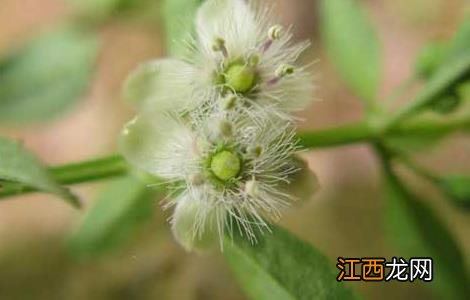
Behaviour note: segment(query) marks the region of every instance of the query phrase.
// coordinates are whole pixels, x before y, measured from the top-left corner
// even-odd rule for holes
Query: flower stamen
[[[225,40],[219,37],[216,37],[214,41],[212,46],[212,50],[216,52],[221,52],[226,59],[228,56],[228,52],[225,44]]]
[[[284,29],[282,25],[277,24],[277,25],[272,26],[268,31],[268,36],[272,41],[277,40],[281,38],[284,31]]]
[[[294,73],[295,69],[292,65],[284,64],[283,64],[276,69],[275,73],[275,77],[271,78],[273,79],[268,80],[268,85],[273,85],[279,82],[279,80],[285,77]]]
[[[259,194],[259,186],[256,181],[255,179],[250,179],[252,180],[247,181],[244,186],[244,190],[246,194],[254,198],[256,198]]]
[[[234,109],[237,103],[237,96],[232,94],[229,94],[222,99],[221,104],[222,108],[227,111]]]
[[[233,128],[231,123],[225,120],[222,120],[219,124],[219,131],[221,136],[226,137],[231,137],[233,133]]]
[[[282,35],[284,30],[282,25],[275,25],[271,27],[270,27],[268,31],[268,40],[265,42],[263,44],[261,48],[262,52],[266,52],[272,45],[274,41],[279,39]]]

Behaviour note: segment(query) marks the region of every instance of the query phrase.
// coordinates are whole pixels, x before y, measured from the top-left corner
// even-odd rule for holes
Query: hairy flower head
[[[225,233],[240,230],[249,240],[256,241],[256,231],[262,232],[269,229],[268,222],[279,219],[282,210],[290,205],[294,198],[285,190],[292,176],[299,171],[298,165],[293,162],[293,156],[297,149],[292,128],[286,123],[281,123],[277,126],[253,122],[244,115],[238,113],[212,114],[203,122],[189,123],[173,115],[158,115],[151,119],[141,116],[128,123],[124,129],[121,138],[121,149],[128,161],[167,182],[174,182],[176,187],[166,202],[165,207],[175,207],[172,223],[174,235],[189,250],[213,240],[214,233],[221,242]],[[227,134],[216,125],[225,122],[232,125],[231,134]]]
[[[136,103],[140,114],[126,125],[121,136],[121,151],[130,163],[160,178],[173,188],[165,203],[165,208],[174,207],[171,223],[174,236],[188,251],[204,248],[218,240],[221,246],[224,236],[236,230],[253,242],[257,233],[269,230],[269,222],[279,220],[282,210],[290,205],[302,192],[308,180],[313,186],[314,180],[300,172],[304,167],[294,156],[297,149],[293,126],[292,112],[305,107],[311,98],[312,78],[307,66],[300,66],[296,60],[309,43],[292,44],[290,31],[269,21],[270,10],[261,8],[254,9],[241,0],[207,0],[201,6],[196,15],[196,36],[187,43],[191,54],[184,59],[159,59],[141,66],[130,75],[124,91],[126,99]],[[291,191],[287,187],[296,187],[296,191]]]
[[[196,18],[196,36],[188,41],[189,55],[183,59],[158,59],[145,64],[136,69],[128,79],[125,90],[125,95],[128,100],[136,102],[141,111],[161,111],[185,112],[190,111],[208,101],[221,99],[225,96],[236,97],[247,107],[256,103],[288,119],[291,118],[290,112],[304,108],[309,102],[312,96],[312,77],[307,66],[300,66],[297,61],[299,56],[308,46],[308,42],[293,44],[290,30],[270,22],[271,11],[265,7],[254,8],[242,0],[206,0],[199,9]],[[215,106],[219,103],[209,103]]]

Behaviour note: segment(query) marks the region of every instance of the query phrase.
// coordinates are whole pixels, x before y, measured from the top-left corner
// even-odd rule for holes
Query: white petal
[[[199,8],[196,19],[196,28],[199,40],[207,53],[212,53],[212,44],[216,38],[221,38],[225,40],[227,49],[230,56],[235,57],[243,54],[255,47],[257,42],[259,29],[256,20],[255,15],[248,5],[242,0],[208,0]]]
[[[267,103],[264,105],[275,104],[275,108],[279,108],[284,112],[292,112],[304,109],[310,104],[313,98],[314,84],[314,80],[312,74],[305,70],[295,70],[294,74],[283,77],[276,83],[272,85],[267,84],[262,86],[259,98],[259,103]]]
[[[131,73],[126,82],[124,88],[124,96],[125,100],[135,104],[141,112],[150,113],[157,112],[161,113],[167,111],[180,111],[191,105],[192,81],[194,77],[195,71],[193,67],[183,61],[175,59],[159,59],[143,64],[138,67]]]
[[[319,187],[319,182],[317,177],[313,171],[309,167],[308,163],[297,155],[293,157],[293,163],[297,166],[298,170],[293,174],[289,176],[290,183],[285,187],[288,193],[294,197],[297,201],[302,202],[309,200],[318,191]]]
[[[193,140],[190,132],[187,128],[170,117],[162,115],[155,115],[152,119],[141,117],[137,117],[126,124],[121,134],[119,144],[121,152],[128,161],[135,166],[152,174],[167,179],[174,179],[183,178],[185,169],[191,167],[191,161],[195,155],[193,146]]]
[[[311,102],[313,98],[313,92],[314,88],[313,81],[313,76],[309,72],[303,71],[298,70],[297,73],[282,79],[280,81],[272,90],[276,90],[281,91],[281,95],[279,104],[282,109],[286,111],[297,111],[306,108]]]
[[[175,238],[187,251],[203,251],[213,247],[223,234],[223,225],[225,221],[223,212],[219,209],[215,207],[211,201],[207,201],[202,190],[196,187],[187,191],[176,200],[177,204],[172,219],[172,231]]]

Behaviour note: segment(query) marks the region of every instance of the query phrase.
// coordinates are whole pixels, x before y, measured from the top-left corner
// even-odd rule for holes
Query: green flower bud
[[[210,164],[210,169],[216,178],[225,182],[236,177],[239,173],[241,168],[241,163],[240,159],[238,155],[228,150],[222,150],[212,156]]]
[[[470,101],[470,80],[467,80],[462,83],[458,84],[456,88],[456,93],[460,99],[464,102]]]
[[[450,94],[439,97],[433,100],[430,104],[430,108],[434,111],[441,114],[445,114],[450,113],[456,110],[461,102],[459,97],[454,93],[450,93]]]
[[[433,42],[435,43],[430,43],[424,46],[421,50],[416,60],[415,66],[416,74],[422,78],[426,79],[430,78],[436,69],[438,68],[446,54],[447,48],[448,50],[448,45],[444,43],[440,42]]]
[[[256,82],[256,72],[254,68],[243,64],[236,63],[228,67],[225,73],[226,84],[236,92],[239,93],[243,93],[247,92],[255,86]]]

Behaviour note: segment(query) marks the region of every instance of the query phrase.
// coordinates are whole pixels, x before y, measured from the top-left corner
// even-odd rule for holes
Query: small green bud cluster
[[[415,66],[415,71],[417,75],[421,78],[425,79],[429,79],[435,72],[442,62],[445,57],[448,47],[447,43],[439,42],[434,42],[426,45],[422,48],[416,59]]]
[[[415,64],[415,72],[418,77],[423,80],[430,80],[438,70],[439,68],[443,67],[446,62],[447,55],[449,51],[449,47],[448,43],[440,42],[433,42],[424,46],[418,55]],[[447,114],[456,111],[460,105],[464,100],[470,98],[464,93],[461,92],[465,90],[465,86],[469,84],[470,80],[469,74],[465,74],[456,80],[452,85],[438,95],[429,103],[428,107],[436,113]]]

